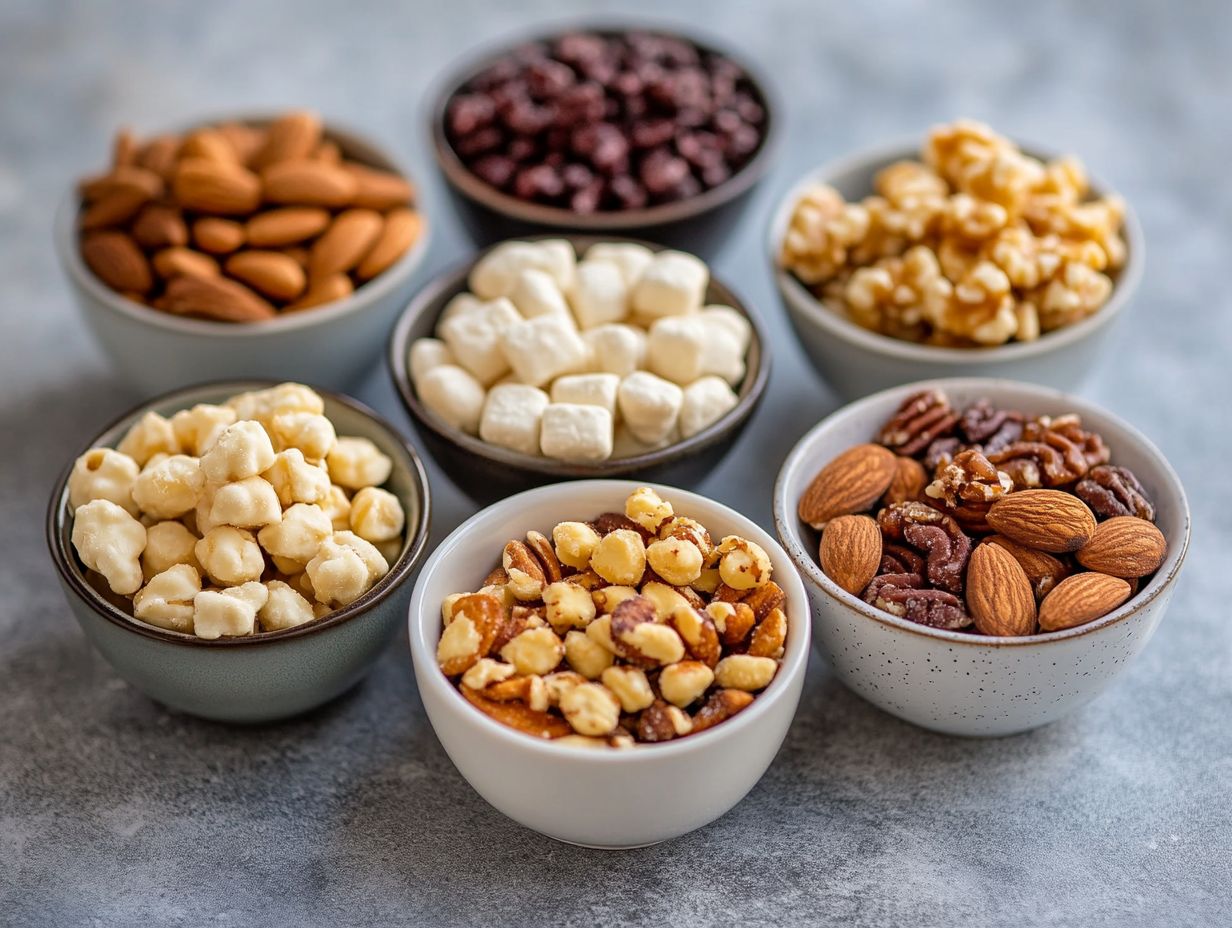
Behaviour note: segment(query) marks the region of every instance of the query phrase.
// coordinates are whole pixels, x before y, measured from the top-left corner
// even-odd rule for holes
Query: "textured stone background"
[[[235,106],[307,104],[341,117],[410,155],[420,173],[437,235],[425,274],[457,260],[468,248],[430,173],[421,124],[423,93],[440,67],[468,46],[522,24],[600,5],[553,0],[514,4],[482,2],[64,3],[7,1],[0,10],[0,428],[4,437],[0,634],[0,922],[6,925],[669,924],[1019,925],[1227,925],[1232,919],[1232,670],[1226,575],[1232,542],[1227,399],[1232,332],[1227,282],[1232,206],[1226,163],[1232,144],[1232,7],[1224,3],[1012,3],[667,2],[621,4],[710,27],[768,66],[789,99],[789,129],[782,159],[717,263],[782,333],[770,395],[737,449],[701,488],[769,523],[771,479],[794,438],[837,404],[789,341],[762,255],[769,206],[803,170],[847,151],[963,114],[1078,152],[1137,206],[1150,243],[1146,280],[1091,394],[1151,435],[1178,468],[1194,505],[1195,535],[1182,586],[1156,639],[1115,688],[1077,716],[1027,736],[993,741],[952,740],[909,728],[849,695],[815,659],[797,721],[777,761],[750,798],[710,828],[656,848],[620,854],[587,852],[537,838],[487,807],[454,772],[421,712],[404,639],[390,649],[367,682],[332,706],[292,723],[255,730],[230,729],[167,713],[121,683],[89,648],[65,608],[42,544],[41,518],[51,478],[85,434],[132,403],[82,330],[49,248],[52,209],[71,178],[99,165],[118,122],[144,129]],[[467,504],[435,470],[438,538],[468,513]],[[357,393],[404,423],[382,370]]]

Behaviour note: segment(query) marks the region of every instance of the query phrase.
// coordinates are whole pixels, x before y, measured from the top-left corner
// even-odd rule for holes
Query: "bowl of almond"
[[[1044,725],[1087,703],[1115,680],[1146,645],[1166,611],[1189,544],[1190,518],[1184,490],[1162,453],[1131,425],[1089,402],[1042,387],[1002,380],[970,378],[924,382],[884,391],[837,411],[803,436],[779,472],[773,501],[779,537],[809,586],[817,645],[846,685],[873,704],[905,720],[941,732],[971,736],[1006,735]]]
[[[274,377],[342,387],[366,372],[408,294],[411,278],[426,252],[427,236],[410,177],[391,155],[367,139],[304,110],[221,119],[146,138],[120,130],[107,168],[80,181],[66,196],[56,218],[55,245],[85,321],[122,377],[147,394],[192,382],[228,377]]]
[[[728,811],[755,785],[774,758],[794,715],[804,678],[810,635],[804,586],[783,549],[756,524],[723,505],[681,489],[593,479],[532,489],[482,510],[443,540],[420,574],[409,610],[410,644],[420,696],[438,737],[459,771],[487,801],[514,820],[553,838],[593,848],[626,848],[656,843],[701,827]]]

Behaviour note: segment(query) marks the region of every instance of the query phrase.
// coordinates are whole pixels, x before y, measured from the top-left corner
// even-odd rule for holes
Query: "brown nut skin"
[[[1031,583],[1023,568],[1009,551],[995,544],[981,544],[973,552],[968,566],[966,586],[966,603],[977,630],[986,635],[1001,637],[1023,636],[1033,634],[1036,626],[1036,605]]]
[[[552,739],[566,736],[572,733],[572,727],[563,719],[550,713],[533,710],[520,701],[500,702],[488,699],[482,695],[466,687],[460,687],[461,694],[475,707],[493,719],[526,734],[543,739]]]
[[[760,622],[754,631],[746,653],[752,656],[759,656],[775,658],[782,656],[787,634],[787,619],[782,609],[775,608]]]
[[[948,398],[941,391],[927,390],[908,396],[879,432],[878,441],[883,445],[907,457],[921,454],[935,439],[951,434],[961,417],[951,408]]]
[[[837,456],[817,473],[799,500],[798,513],[800,519],[815,529],[823,529],[828,521],[839,516],[866,511],[885,493],[897,471],[896,455],[883,446],[874,444],[861,444],[848,449]]]
[[[1084,546],[1095,532],[1096,522],[1094,515],[1082,500],[1072,494],[1058,490],[1034,489],[1012,493],[996,500],[988,510],[987,521],[992,529],[1027,547],[1052,553],[1061,553],[1077,551]]]
[[[896,459],[896,469],[890,484],[882,498],[883,505],[890,505],[894,503],[919,500],[929,480],[927,472],[922,464],[914,458],[899,455]]]
[[[819,561],[823,571],[841,588],[850,594],[858,596],[878,572],[882,556],[882,533],[875,520],[866,515],[847,515],[830,521],[824,529],[819,547]]]
[[[1041,603],[1039,611],[1039,626],[1041,631],[1057,631],[1083,625],[1102,617],[1120,606],[1132,595],[1133,589],[1126,580],[1095,572],[1083,572],[1070,577],[1060,583]]]
[[[1037,602],[1041,600],[1062,580],[1071,574],[1071,569],[1065,562],[1050,554],[1022,546],[1001,535],[993,535],[988,537],[981,543],[998,545],[1006,550],[1017,560],[1029,579]]]
[[[710,728],[732,717],[753,703],[755,698],[753,694],[738,690],[724,689],[713,693],[699,711],[694,715],[692,735]]]
[[[1100,523],[1088,542],[1077,552],[1076,557],[1079,563],[1091,570],[1126,579],[1143,577],[1160,569],[1167,552],[1167,543],[1163,534],[1153,523],[1135,516],[1116,516]]]

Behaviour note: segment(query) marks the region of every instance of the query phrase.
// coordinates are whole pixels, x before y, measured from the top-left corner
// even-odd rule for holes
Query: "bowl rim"
[[[72,456],[55,482],[46,511],[44,536],[60,579],[94,612],[123,629],[159,641],[182,646],[241,648],[281,642],[332,628],[367,613],[391,595],[414,570],[424,554],[430,534],[431,516],[431,493],[426,470],[415,448],[385,419],[361,401],[338,393],[306,384],[326,400],[339,404],[367,419],[385,433],[392,447],[403,453],[419,496],[418,514],[413,534],[385,576],[362,596],[346,606],[302,625],[252,636],[206,639],[144,623],[105,600],[86,580],[61,529],[70,517],[66,503],[67,483],[77,458],[156,404],[206,402],[197,397],[230,391],[238,392],[275,386],[283,382],[275,379],[247,378],[205,382],[179,388],[143,401],[112,420]]]
[[[417,685],[438,691],[446,702],[473,717],[480,728],[510,747],[543,752],[548,757],[614,764],[637,764],[649,756],[665,758],[702,751],[718,737],[736,737],[739,732],[758,723],[806,674],[811,645],[812,628],[808,595],[799,573],[794,569],[775,579],[783,589],[794,618],[789,619],[788,638],[778,671],[768,687],[743,711],[706,731],[664,743],[635,745],[632,749],[603,751],[536,738],[501,724],[473,706],[439,670],[433,648],[427,642],[427,625],[441,614],[438,606],[425,609],[424,588],[437,567],[482,522],[501,518],[542,497],[568,497],[585,498],[589,495],[619,490],[626,495],[639,487],[649,486],[681,509],[700,503],[718,508],[724,517],[734,522],[743,536],[779,554],[782,565],[792,565],[790,555],[771,533],[728,505],[693,492],[663,484],[620,479],[596,479],[549,484],[517,493],[472,514],[440,542],[421,570],[408,607],[408,641],[413,660],[430,669],[425,678],[416,672]]]
[[[781,266],[779,259],[781,242],[795,204],[806,188],[817,183],[828,183],[836,176],[898,160],[919,160],[922,134],[879,143],[833,159],[807,171],[796,180],[771,211],[766,240],[769,265],[781,297],[807,318],[808,322],[870,353],[938,368],[936,376],[945,376],[945,366],[974,363],[1011,363],[1044,355],[1090,337],[1119,317],[1139,288],[1145,265],[1145,242],[1142,227],[1133,206],[1123,198],[1125,209],[1121,231],[1126,243],[1126,260],[1113,279],[1113,290],[1105,304],[1084,319],[1044,334],[1030,342],[1009,342],[998,346],[967,348],[942,347],[917,343],[866,330],[814,295],[792,273]],[[1011,139],[1023,153],[1046,161],[1063,155],[1060,150],[1016,137]],[[1114,194],[1114,189],[1094,173],[1087,172],[1090,191],[1098,196]]]
[[[508,218],[530,224],[590,232],[617,232],[663,226],[694,218],[730,202],[747,192],[766,174],[782,143],[783,106],[777,89],[757,63],[729,47],[726,41],[692,25],[664,18],[611,15],[576,15],[521,28],[468,50],[448,67],[428,95],[429,136],[436,164],[450,186],[471,201]],[[466,82],[492,63],[525,44],[549,40],[574,31],[605,33],[642,32],[683,40],[702,51],[720,55],[738,66],[759,96],[766,115],[761,143],[750,159],[724,182],[687,199],[633,210],[614,210],[586,214],[522,200],[499,190],[477,177],[461,160],[444,134],[444,117],[448,103]]]
[[[984,377],[957,377],[928,380],[889,388],[843,406],[821,420],[799,439],[781,465],[773,491],[773,512],[779,539],[807,583],[862,619],[872,619],[889,628],[941,642],[984,648],[1045,646],[1100,632],[1141,612],[1175,582],[1187,555],[1193,525],[1186,494],[1177,474],[1160,450],[1143,434],[1120,417],[1094,403],[1052,388],[1002,378]],[[789,477],[803,465],[803,459],[822,436],[844,420],[870,419],[872,408],[891,397],[898,400],[922,389],[976,393],[989,388],[1011,389],[1043,403],[1062,405],[1085,417],[1092,413],[1122,429],[1143,454],[1152,458],[1163,477],[1161,492],[1175,498],[1182,526],[1179,539],[1170,539],[1166,559],[1149,583],[1118,608],[1091,622],[1059,631],[1020,636],[995,637],[931,628],[882,611],[837,586],[820,568],[801,540],[796,513],[798,500],[787,498]],[[876,424],[870,421],[870,437]]]
[[[397,261],[383,272],[360,286],[349,296],[312,307],[306,311],[279,315],[272,319],[253,323],[237,323],[175,316],[134,301],[111,289],[86,266],[80,252],[76,223],[81,204],[77,183],[69,184],[56,210],[53,225],[54,246],[62,268],[76,286],[87,293],[94,302],[116,315],[182,335],[234,338],[271,336],[327,323],[371,307],[402,286],[419,267],[427,253],[434,225],[427,221],[420,201],[414,208],[421,218],[420,236]],[[403,161],[369,136],[353,129],[347,123],[322,118],[323,136],[367,149],[375,156],[373,167],[397,173],[414,185],[414,177]],[[209,115],[172,127],[169,131],[181,133],[227,121],[255,125],[266,124],[288,110],[243,111]]]
[[[731,307],[747,320],[752,332],[745,358],[756,348],[757,366],[748,368],[737,392],[737,403],[721,417],[693,436],[640,454],[592,463],[571,463],[519,452],[486,442],[446,423],[420,401],[409,376],[408,356],[411,345],[410,330],[433,304],[458,285],[464,285],[473,267],[494,249],[515,241],[532,242],[561,239],[568,241],[577,254],[598,243],[638,244],[657,252],[675,250],[668,246],[631,237],[576,233],[558,234],[544,233],[503,240],[487,247],[438,274],[417,292],[395,323],[388,342],[389,371],[404,406],[413,417],[458,450],[519,470],[558,477],[603,477],[631,473],[691,455],[717,443],[748,420],[763,397],[769,381],[772,363],[768,328],[743,297],[711,272],[709,286],[717,285],[731,297]]]

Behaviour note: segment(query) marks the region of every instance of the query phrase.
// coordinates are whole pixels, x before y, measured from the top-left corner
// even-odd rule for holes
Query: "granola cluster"
[[[948,347],[996,346],[1014,340],[1027,342],[1093,314],[1110,298],[1114,273],[1125,261],[1126,247],[1121,235],[1125,204],[1116,196],[1092,198],[1081,161],[1069,155],[1046,163],[1022,153],[1015,144],[978,122],[963,120],[931,129],[921,153],[922,161],[898,161],[876,174],[874,195],[850,204],[832,187],[819,184],[805,191],[796,204],[781,247],[780,264],[829,303],[840,307],[860,326],[892,337]]]

